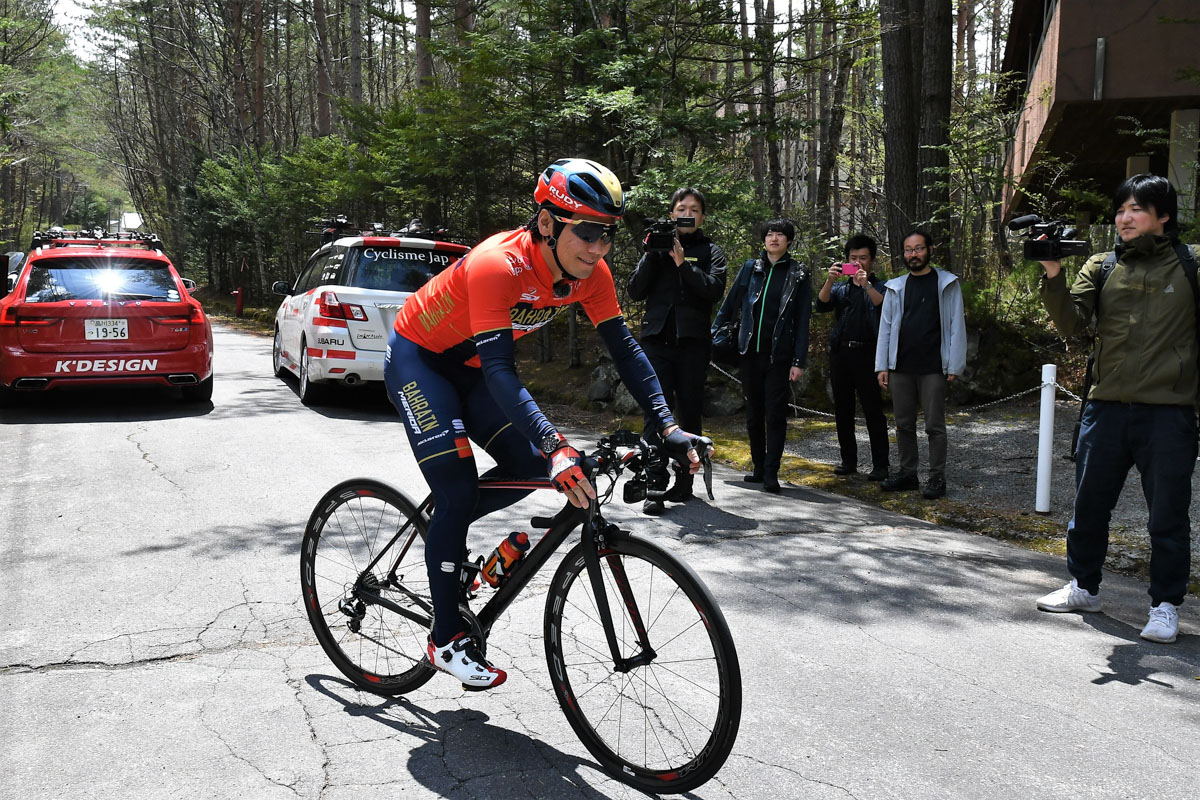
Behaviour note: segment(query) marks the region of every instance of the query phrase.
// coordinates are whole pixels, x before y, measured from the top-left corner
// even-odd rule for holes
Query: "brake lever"
[[[716,500],[712,490],[712,473],[713,469],[711,456],[714,451],[714,445],[712,441],[709,437],[700,436],[693,439],[693,447],[696,449],[704,468],[704,481],[707,494],[710,500]]]

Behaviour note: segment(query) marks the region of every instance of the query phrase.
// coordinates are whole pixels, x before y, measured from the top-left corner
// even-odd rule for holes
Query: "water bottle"
[[[528,536],[525,532],[512,532],[495,549],[484,564],[481,575],[486,582],[493,587],[498,587],[501,579],[524,554],[530,547]]]

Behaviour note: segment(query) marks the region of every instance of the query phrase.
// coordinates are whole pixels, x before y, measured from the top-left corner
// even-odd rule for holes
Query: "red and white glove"
[[[548,464],[548,474],[557,489],[561,492],[568,492],[581,484],[585,479],[581,464],[582,458],[579,452],[568,444],[565,438],[556,433],[558,440],[558,448],[547,454]]]

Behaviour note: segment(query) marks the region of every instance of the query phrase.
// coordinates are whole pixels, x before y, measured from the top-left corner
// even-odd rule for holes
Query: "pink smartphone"
[[[841,266],[842,270],[842,274],[848,276],[853,275],[859,271],[858,265],[854,263],[843,263]]]

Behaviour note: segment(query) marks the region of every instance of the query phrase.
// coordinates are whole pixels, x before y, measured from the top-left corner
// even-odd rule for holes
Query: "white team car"
[[[332,385],[351,386],[383,379],[385,352],[396,314],[407,298],[433,276],[455,262],[470,249],[460,244],[407,236],[345,235],[324,244],[310,257],[293,286],[281,281],[274,283],[273,292],[286,297],[277,310],[274,329],[273,368],[277,377],[292,371],[299,379],[299,397],[305,405],[320,404]]]

